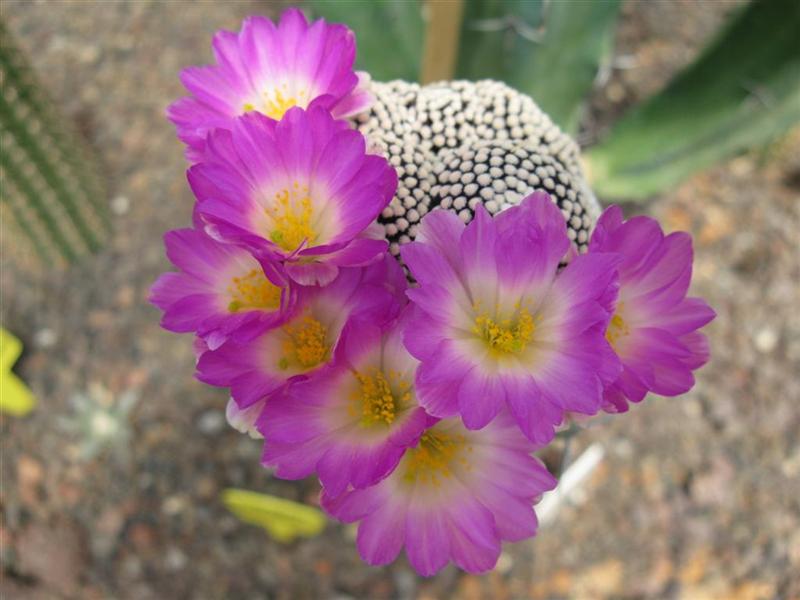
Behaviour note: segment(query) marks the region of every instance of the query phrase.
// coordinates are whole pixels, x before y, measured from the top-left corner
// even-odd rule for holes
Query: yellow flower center
[[[457,467],[469,470],[470,466],[466,454],[472,451],[472,446],[468,444],[466,437],[461,434],[450,434],[434,430],[428,430],[421,437],[417,447],[408,450],[403,460],[403,480],[410,484],[416,483],[438,487],[444,479],[448,479],[453,476],[453,469]]]
[[[366,428],[378,424],[392,425],[398,413],[411,403],[411,385],[407,380],[394,371],[389,371],[388,376],[384,371],[376,369],[372,374],[355,372],[354,374],[360,386],[351,396],[351,415],[360,416],[360,424]]]
[[[301,371],[307,371],[321,364],[327,359],[330,349],[327,339],[327,328],[319,321],[310,315],[306,315],[283,326],[282,330],[286,335],[282,345],[283,355],[278,362],[281,369],[286,369],[291,365],[297,365]]]
[[[617,342],[622,338],[630,334],[630,327],[622,317],[619,312],[622,307],[622,302],[618,306],[617,312],[613,315],[610,321],[605,334],[607,340],[616,351],[617,349]]]
[[[535,320],[528,310],[517,305],[514,317],[497,321],[484,312],[480,312],[480,308],[476,303],[473,308],[477,314],[472,331],[487,343],[491,350],[500,354],[509,354],[522,352],[532,340],[535,330]]]
[[[300,186],[299,182],[294,182],[291,188],[284,188],[275,194],[273,203],[265,210],[272,223],[272,229],[269,234],[270,239],[277,245],[287,251],[293,251],[302,243],[306,241],[310,244],[316,240],[317,235],[312,226],[312,221],[314,210],[307,186]]]
[[[271,283],[259,269],[253,269],[240,277],[233,277],[227,291],[231,298],[228,308],[229,312],[234,313],[241,310],[262,309],[275,310],[280,306],[281,294],[281,288]]]
[[[295,106],[307,104],[307,93],[305,89],[301,89],[295,93],[288,91],[288,85],[284,83],[281,87],[272,91],[272,93],[266,92],[263,93],[263,104],[260,109],[266,116],[279,121],[289,109]],[[258,106],[250,102],[244,104],[243,108],[244,112],[249,112],[258,109]]]

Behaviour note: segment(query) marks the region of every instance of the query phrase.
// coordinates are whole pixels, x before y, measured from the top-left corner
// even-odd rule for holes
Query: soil
[[[230,515],[220,501],[220,490],[235,486],[314,504],[319,486],[312,480],[296,483],[277,480],[259,466],[260,444],[228,428],[224,420],[225,393],[194,381],[191,339],[160,330],[158,313],[145,299],[156,274],[168,269],[161,233],[190,223],[192,196],[185,182],[182,150],[163,114],[167,103],[183,94],[177,75],[182,66],[210,62],[209,38],[217,28],[235,29],[248,13],[278,14],[281,5],[252,0],[237,2],[3,2],[2,17],[67,118],[76,120],[99,156],[110,187],[115,235],[99,254],[67,269],[43,269],[13,258],[22,251],[4,235],[2,265],[2,323],[25,343],[26,351],[16,368],[40,402],[28,418],[2,417],[1,515],[2,598],[282,598],[577,598],[791,599],[800,597],[800,345],[798,230],[800,226],[800,131],[695,176],[669,192],[626,211],[656,215],[668,230],[688,230],[695,238],[694,293],[705,297],[719,314],[709,329],[714,360],[697,374],[697,386],[683,398],[650,398],[627,414],[599,420],[574,438],[570,454],[576,457],[591,444],[601,444],[605,458],[533,540],[507,545],[495,571],[479,578],[449,567],[433,579],[418,578],[403,559],[383,569],[364,566],[354,547],[354,528],[331,523],[321,535],[284,545]],[[594,92],[583,128],[585,141],[596,140],[622,111],[658,89],[706,43],[738,2],[626,2],[617,35],[614,69]]]

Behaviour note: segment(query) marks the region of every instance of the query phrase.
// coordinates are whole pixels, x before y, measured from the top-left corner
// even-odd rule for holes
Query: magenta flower
[[[418,362],[403,348],[401,329],[395,326],[385,332],[371,324],[351,322],[345,329],[333,364],[311,379],[291,386],[283,396],[269,401],[261,415],[258,427],[266,440],[263,457],[264,465],[277,467],[276,475],[289,479],[304,478],[316,472],[327,493],[334,498],[344,492],[349,484],[356,488],[363,488],[376,483],[395,468],[406,448],[416,443],[429,418],[416,401],[414,377]]]
[[[288,275],[302,285],[325,285],[335,278],[339,267],[365,265],[376,259],[387,247],[381,228],[373,222],[392,197],[397,183],[396,173],[384,158],[366,154],[363,136],[330,116],[324,109],[311,107],[308,111],[297,108],[290,109],[279,123],[258,114],[250,114],[236,120],[231,131],[217,130],[209,136],[205,158],[189,170],[189,181],[198,200],[197,211],[212,236],[226,241],[247,245],[257,254],[285,264]]]
[[[380,325],[396,316],[400,303],[395,293],[385,285],[387,269],[401,269],[388,255],[386,260],[367,268],[342,269],[336,280],[325,288],[305,288],[300,290],[297,305],[280,325],[246,342],[231,340],[214,350],[209,350],[200,356],[197,366],[197,378],[211,385],[231,388],[231,395],[242,410],[278,393],[285,384],[302,380],[312,375],[331,360],[343,328],[350,319],[375,323]]]
[[[614,295],[616,256],[603,254],[578,256],[557,275],[558,265],[570,247],[564,218],[547,194],[538,192],[492,219],[480,206],[468,227],[451,212],[435,211],[426,216],[416,242],[406,245],[400,252],[420,286],[407,292],[416,308],[404,338],[410,353],[421,361],[417,379],[420,402],[429,414],[444,418],[459,414],[468,429],[482,429],[506,406],[529,439],[543,444],[551,439],[566,410],[592,415],[601,407],[603,383],[615,379],[621,366],[603,335],[610,315],[603,305],[604,299]]]
[[[555,488],[556,481],[539,461],[530,454],[535,448],[519,431],[513,418],[505,411],[480,431],[466,430],[458,419],[441,420],[425,432],[416,447],[408,450],[395,470],[378,484],[369,488],[350,490],[335,498],[323,490],[322,505],[330,514],[345,522],[359,521],[357,547],[362,558],[372,566],[392,563],[404,546],[410,563],[421,575],[432,576],[451,561],[464,570],[475,573],[484,572],[494,567],[501,551],[501,540],[518,541],[536,534],[537,521],[533,506],[543,492]]]
[[[151,287],[150,302],[165,312],[161,322],[163,328],[176,332],[196,332],[203,340],[207,347],[216,348],[230,337],[242,341],[249,340],[275,325],[296,302],[295,286],[289,286],[286,277],[268,263],[262,264],[246,249],[236,245],[219,243],[197,229],[181,229],[168,232],[164,237],[167,255],[170,261],[182,271],[163,273]]]
[[[328,110],[339,119],[367,110],[374,98],[367,90],[369,79],[366,74],[352,71],[357,48],[353,32],[342,24],[327,24],[322,18],[309,25],[300,9],[290,9],[283,12],[278,25],[263,17],[253,16],[244,20],[240,34],[221,30],[214,36],[213,49],[217,65],[187,68],[180,73],[183,84],[193,96],[181,98],[168,108],[167,115],[176,126],[179,138],[187,144],[187,157],[194,162],[202,157],[207,134],[215,128],[231,129],[235,118],[252,110],[279,121],[292,106],[308,107],[312,102]]]
[[[619,268],[619,293],[606,336],[622,362],[623,370],[619,377],[605,388],[605,409],[610,412],[625,412],[629,402],[640,402],[649,390],[663,396],[674,396],[687,392],[694,384],[693,371],[705,364],[710,356],[706,336],[696,331],[716,317],[714,311],[700,298],[686,297],[691,278],[693,254],[691,237],[682,231],[665,236],[658,222],[642,215],[623,222],[622,210],[617,206],[611,206],[601,215],[591,239],[589,249],[590,254],[612,252],[623,257]]]

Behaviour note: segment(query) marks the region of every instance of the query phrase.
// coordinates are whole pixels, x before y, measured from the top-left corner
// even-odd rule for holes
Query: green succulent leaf
[[[619,0],[570,1],[524,0],[476,0],[466,3],[456,77],[469,79],[496,78],[531,96],[562,128],[571,133],[577,130],[584,101],[591,88],[601,63],[611,56],[614,29],[619,11]]]
[[[19,339],[4,328],[0,328],[0,412],[14,416],[25,416],[36,406],[36,400],[28,388],[11,370],[22,351],[22,345]]]
[[[312,537],[321,533],[327,522],[325,515],[315,508],[288,500],[268,495],[240,489],[228,488],[223,491],[222,496],[223,502],[228,509],[242,521],[262,527],[277,541],[285,543],[291,542],[298,537]]]
[[[373,79],[383,81],[398,79],[417,81],[419,77],[424,33],[422,2],[418,0],[310,0],[307,4],[311,9],[312,17],[323,17],[330,22],[344,23],[355,32],[357,41],[357,68],[368,72]]]
[[[800,2],[755,1],[743,8],[717,38],[694,63],[676,77],[665,89],[625,116],[613,128],[609,136],[585,155],[593,187],[601,196],[617,199],[640,199],[659,193],[697,171],[746,149],[761,145],[783,133],[800,119]]]

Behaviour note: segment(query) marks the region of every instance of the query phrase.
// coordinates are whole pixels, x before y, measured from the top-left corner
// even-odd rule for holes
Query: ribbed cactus
[[[4,230],[12,234],[19,232],[29,239],[37,255],[47,264],[69,262],[98,249],[108,234],[110,224],[104,183],[98,172],[96,161],[82,137],[59,112],[37,83],[30,68],[19,50],[15,47],[5,26],[0,22],[0,195]]]

